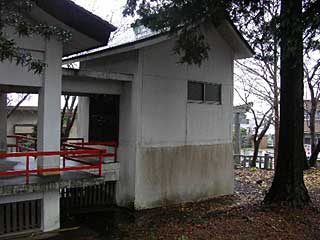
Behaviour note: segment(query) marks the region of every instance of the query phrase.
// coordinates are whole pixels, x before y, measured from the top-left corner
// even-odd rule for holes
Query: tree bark
[[[303,137],[304,129],[303,82],[303,37],[302,14],[302,0],[281,0],[281,15],[280,30],[281,64],[280,75],[281,79],[280,100],[280,129],[278,159],[274,179],[271,187],[264,200],[265,203],[269,204],[273,203],[278,204],[284,204],[292,206],[303,206],[311,201],[304,183],[303,174],[304,156]]]
[[[250,167],[254,168],[256,167],[256,163],[259,151],[261,141],[260,139],[258,140],[254,140],[254,149],[253,156],[252,160],[250,164]]]
[[[317,159],[320,152],[320,142],[319,140],[316,146],[313,150],[309,160],[309,165],[308,163],[309,168],[312,167],[317,167]]]
[[[317,107],[317,100],[313,98],[311,101],[310,117],[309,124],[311,143],[311,152],[313,153],[314,150],[316,146],[315,135],[315,119]]]
[[[61,137],[62,139],[65,138],[64,123],[65,118],[67,109],[68,108],[69,100],[70,96],[65,96],[65,102],[61,115]]]
[[[68,117],[70,118],[70,121],[68,121],[68,125],[66,127],[65,134],[65,138],[69,138],[71,131],[72,128],[74,124],[76,118],[78,107],[77,105],[72,113],[72,116]]]
[[[276,164],[278,157],[279,136],[280,130],[280,125],[279,106],[279,96],[278,77],[278,56],[277,58],[278,47],[276,39],[275,38],[274,51],[274,70],[273,76],[274,96],[274,102],[273,100],[274,108],[274,125],[275,129],[274,142],[274,158],[275,164]]]
[[[9,119],[12,115],[20,106],[29,96],[31,94],[26,94],[14,107],[7,115],[7,119]]]

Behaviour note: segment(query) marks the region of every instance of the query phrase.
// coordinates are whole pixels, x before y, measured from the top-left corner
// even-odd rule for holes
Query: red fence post
[[[115,143],[115,145],[114,152],[115,150],[114,155],[114,162],[117,162],[117,155],[118,147],[118,143]]]
[[[20,137],[16,136],[16,152],[20,152],[19,143],[19,138]]]
[[[102,151],[99,151],[99,176],[102,176]]]
[[[63,168],[67,167],[66,166],[65,154],[64,156],[63,154]]]
[[[19,138],[15,137],[15,141],[16,145],[15,143],[16,147],[15,145],[16,149],[16,152],[18,152],[18,139]]]
[[[29,184],[29,173],[30,175],[29,170],[30,170],[29,167],[29,155],[27,155],[26,158],[26,184]]]

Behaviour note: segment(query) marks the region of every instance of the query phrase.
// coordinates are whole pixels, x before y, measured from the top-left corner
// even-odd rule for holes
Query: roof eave
[[[37,6],[60,21],[71,27],[76,30],[94,39],[102,44],[107,44],[108,42],[110,33],[116,30],[117,28],[108,22],[99,17],[95,15],[89,11],[81,7],[70,0],[34,0]]]
[[[221,23],[219,27],[217,28],[220,33],[230,45],[234,52],[235,59],[241,59],[253,57],[255,53],[254,51],[249,44],[238,30],[234,24],[230,19],[228,19]]]
[[[84,61],[107,56],[120,53],[134,50],[161,42],[170,38],[170,35],[167,33],[161,33],[142,39],[113,47],[102,50],[96,52],[94,51],[90,53],[81,54],[77,56],[72,56],[70,55],[63,59],[64,64],[80,61]],[[220,33],[231,46],[234,52],[234,58],[239,59],[250,58],[255,54],[253,50],[248,43],[234,25],[231,20],[226,20],[221,23],[221,25],[217,28]]]

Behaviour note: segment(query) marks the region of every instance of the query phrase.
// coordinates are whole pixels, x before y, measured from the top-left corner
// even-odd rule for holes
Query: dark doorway
[[[117,95],[95,95],[90,97],[90,106],[89,111],[90,115],[89,120],[89,142],[100,141],[118,141],[119,133],[119,107],[120,97]]]

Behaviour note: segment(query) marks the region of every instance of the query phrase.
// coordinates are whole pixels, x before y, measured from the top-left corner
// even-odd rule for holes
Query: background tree
[[[258,81],[260,86],[260,91],[255,91],[255,95],[263,95],[264,100],[268,106],[271,105],[273,114],[272,123],[274,126],[275,131],[274,140],[274,155],[275,161],[277,160],[280,120],[279,103],[280,97],[279,93],[280,89],[279,78],[279,63],[280,53],[278,27],[279,23],[280,7],[280,0],[264,1],[262,12],[258,17],[255,16],[257,12],[250,12],[245,15],[239,15],[237,24],[241,32],[249,42],[256,54],[253,59],[248,59],[237,61],[235,68],[240,70],[243,73],[242,78],[250,75],[253,81]],[[238,77],[234,80],[237,81]]]
[[[254,122],[254,128],[252,138],[254,148],[252,161],[250,163],[250,167],[256,167],[256,163],[260,147],[261,142],[263,138],[266,134],[272,123],[273,115],[273,98],[269,96],[271,91],[267,89],[267,88],[255,73],[250,72],[248,73],[244,67],[241,73],[236,73],[235,90],[236,92],[243,103],[248,106],[252,118]]]
[[[7,94],[7,104],[5,105],[10,106],[11,104],[12,108],[11,110],[7,109],[7,119],[11,117],[14,113],[21,105],[24,102],[29,99],[30,99],[30,94],[17,94],[11,95],[13,94]]]
[[[78,97],[74,96],[66,95],[64,97],[64,106],[62,110],[61,117],[61,137],[62,139],[69,138],[70,134],[76,118],[78,107]]]
[[[305,111],[308,115],[306,116],[308,127],[310,131],[311,149],[312,154],[309,160],[309,167],[316,167],[317,159],[318,155],[320,151],[320,144],[317,144],[316,139],[316,128],[315,130],[316,122],[316,116],[318,109],[318,105],[320,97],[320,58],[316,59],[312,56],[307,53],[305,55],[305,62],[304,66],[305,80],[309,94],[310,100],[305,102]],[[311,53],[314,55],[314,52]]]
[[[303,21],[302,0],[281,0],[281,16],[280,25],[281,67],[280,71],[281,81],[281,88],[280,92],[281,96],[280,103],[281,107],[280,111],[280,136],[278,158],[274,179],[271,187],[265,198],[265,203],[280,203],[285,202],[295,206],[301,206],[311,201],[303,179],[303,162],[304,158],[303,135],[304,116],[303,101],[303,34],[304,30]]]

